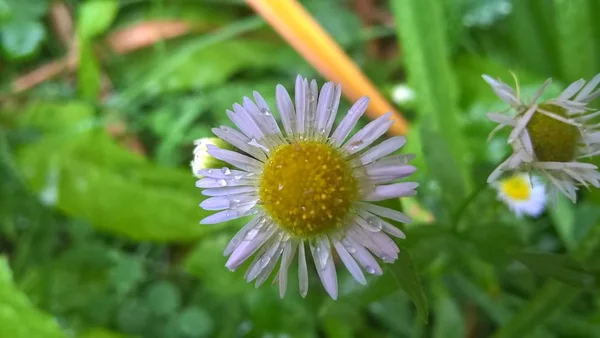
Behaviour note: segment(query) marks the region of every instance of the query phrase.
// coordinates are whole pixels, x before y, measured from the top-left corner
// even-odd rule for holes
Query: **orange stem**
[[[295,49],[327,79],[342,84],[344,94],[350,101],[355,101],[364,96],[370,96],[371,102],[367,114],[372,120],[388,112],[392,112],[395,122],[389,131],[394,134],[406,134],[409,125],[404,118],[384,97],[356,65],[324,30],[296,0],[247,0],[248,4],[258,13]]]

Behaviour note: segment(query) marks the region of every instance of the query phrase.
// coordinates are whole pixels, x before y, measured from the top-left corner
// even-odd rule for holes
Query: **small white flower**
[[[510,105],[515,114],[511,117],[501,113],[489,113],[488,118],[499,124],[491,133],[490,137],[499,130],[505,127],[512,128],[508,141],[514,152],[490,174],[487,182],[494,182],[504,171],[520,171],[537,173],[549,181],[554,188],[568,197],[572,202],[576,202],[576,192],[579,185],[600,187],[600,174],[594,164],[579,162],[580,158],[589,158],[600,154],[600,123],[592,122],[600,115],[600,111],[593,111],[587,107],[588,103],[600,96],[600,90],[595,89],[600,82],[600,73],[587,83],[582,78],[568,86],[557,98],[539,103],[536,102],[550,83],[551,78],[545,82],[530,102],[525,102],[521,99],[518,84],[516,92],[506,84],[486,75],[482,76],[498,96]]]
[[[353,105],[337,127],[333,127],[341,95],[341,87],[330,82],[325,84],[319,93],[317,83],[297,76],[294,101],[281,84],[276,87],[276,101],[283,128],[283,132],[260,93],[254,92],[254,101],[244,97],[242,105],[236,104],[226,113],[239,130],[223,126],[213,129],[214,134],[241,151],[235,152],[207,144],[208,154],[237,168],[203,169],[197,173],[203,177],[196,184],[208,198],[200,204],[205,210],[221,210],[202,220],[201,224],[214,224],[249,215],[255,215],[231,240],[223,253],[229,257],[225,267],[235,270],[251,257],[256,256],[244,276],[248,282],[255,280],[257,286],[265,282],[279,262],[279,270],[276,275],[281,298],[286,294],[288,270],[297,253],[300,294],[304,297],[308,290],[307,244],[319,277],[325,289],[332,298],[337,299],[338,288],[334,250],[353,277],[361,284],[366,284],[365,273],[380,275],[382,270],[374,255],[386,263],[391,263],[398,259],[399,248],[390,236],[405,238],[404,232],[382,218],[406,223],[411,219],[403,213],[373,204],[377,201],[415,195],[416,182],[397,182],[417,170],[407,163],[413,156],[393,154],[407,142],[403,136],[392,137],[374,146],[374,142],[386,133],[392,123],[389,113],[369,123],[350,138],[350,133],[367,108],[369,101],[367,97],[361,98]]]
[[[539,216],[545,208],[546,198],[545,185],[536,177],[531,177],[525,173],[520,173],[494,183],[494,185],[498,192],[498,198],[504,202],[519,218],[524,214],[534,217]]]

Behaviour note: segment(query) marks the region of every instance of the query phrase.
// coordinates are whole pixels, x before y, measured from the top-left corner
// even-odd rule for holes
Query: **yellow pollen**
[[[504,194],[513,200],[520,201],[524,201],[530,198],[531,191],[531,187],[528,181],[528,177],[524,175],[516,175],[500,182],[500,188]]]
[[[264,209],[280,226],[295,236],[305,238],[330,231],[343,226],[352,204],[358,197],[358,181],[354,178],[352,169],[344,158],[341,152],[327,144],[311,141],[303,141],[295,143],[283,145],[274,150],[271,156],[266,163],[260,180],[259,193]]]
[[[537,160],[547,162],[570,162],[575,158],[580,134],[577,127],[562,122],[548,116],[544,115],[537,111],[532,117],[528,123],[527,127]],[[538,107],[547,112],[553,113],[562,117],[568,118],[567,114],[564,108],[550,104],[543,104]]]

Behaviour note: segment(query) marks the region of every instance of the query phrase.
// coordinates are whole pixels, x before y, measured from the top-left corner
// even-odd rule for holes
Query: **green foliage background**
[[[549,95],[581,77],[589,79],[600,70],[600,0],[404,0],[374,1],[373,13],[358,13],[358,0],[307,0],[302,3],[388,97],[398,84],[408,84],[416,93],[415,100],[395,103],[412,122],[406,151],[417,154],[419,195],[404,207],[418,203],[435,215],[434,223],[420,218],[404,228],[408,239],[398,242],[403,251],[398,261],[362,288],[345,272],[340,272],[340,300],[331,301],[312,273],[309,296],[302,300],[293,282],[287,297],[280,301],[276,287],[267,285],[257,289],[243,281],[243,270],[231,273],[224,266],[223,248],[244,220],[211,227],[197,224],[207,214],[198,207],[202,198],[188,167],[195,138],[210,137],[212,126],[229,123],[223,111],[258,89],[273,106],[275,84],[280,83],[291,89],[296,74],[325,80],[239,0],[113,0],[63,1],[72,12],[80,62],[76,68],[27,91],[16,93],[14,83],[22,75],[68,53],[49,21],[51,0],[0,0],[0,320],[0,338],[79,337],[89,338],[158,337],[600,337],[600,296],[597,279],[600,275],[600,190],[583,191],[576,206],[561,198],[539,219],[517,218],[496,200],[495,192],[484,184],[487,175],[509,151],[500,139],[485,141],[493,126],[484,113],[506,108],[479,77],[484,72],[510,82],[509,70],[519,75],[523,95],[533,92],[548,76],[554,79]],[[107,49],[106,38],[122,28],[157,20],[177,20],[188,24],[192,33],[126,54],[117,54]],[[116,137],[106,130],[117,122],[126,125],[128,136],[135,136],[147,152],[142,155],[133,152],[122,136]],[[360,19],[372,14],[388,19],[366,27]],[[339,110],[346,111],[351,103],[343,101]],[[373,52],[373,44],[388,52]],[[390,201],[392,207],[401,208],[399,201]]]

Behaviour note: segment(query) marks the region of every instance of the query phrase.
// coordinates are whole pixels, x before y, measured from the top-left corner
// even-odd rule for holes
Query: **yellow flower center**
[[[501,181],[500,184],[500,188],[504,194],[513,200],[520,201],[524,201],[530,198],[531,191],[531,187],[528,181],[528,177],[524,175],[517,175]]]
[[[264,208],[275,221],[292,235],[305,238],[318,234],[327,232],[343,226],[353,203],[358,198],[358,183],[354,176],[351,168],[341,152],[327,144],[311,141],[301,141],[290,144],[283,145],[275,149],[265,165],[260,182],[259,194]]]
[[[545,162],[571,162],[575,157],[580,134],[577,127],[565,123],[537,112],[536,111],[526,127],[529,133],[537,160]],[[568,118],[565,109],[555,105],[549,104],[543,104],[538,107],[544,111],[553,113],[562,117]]]

